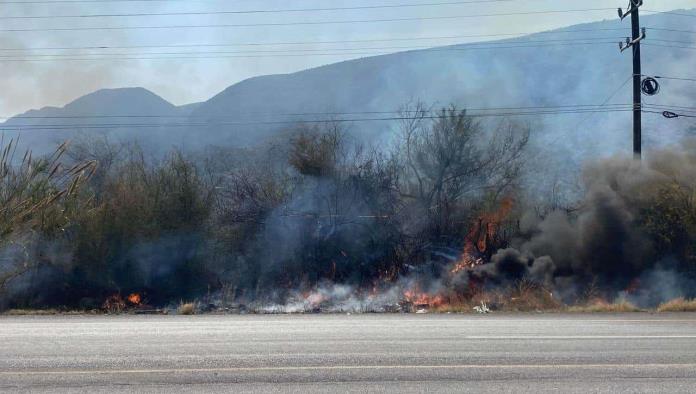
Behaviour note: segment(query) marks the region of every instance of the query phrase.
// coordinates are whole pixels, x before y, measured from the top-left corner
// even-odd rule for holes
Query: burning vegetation
[[[525,165],[529,135],[525,126],[503,122],[496,124],[482,123],[453,108],[432,113],[417,107],[407,109],[393,150],[367,150],[334,125],[326,128],[302,126],[256,150],[209,150],[204,158],[174,152],[158,164],[148,163],[138,148],[96,138],[61,147],[60,155],[30,165],[13,163],[6,147],[0,172],[0,219],[0,308],[96,308],[114,313],[151,310],[148,305],[176,307],[181,299],[198,300],[180,308],[182,314],[217,310],[233,312],[398,312],[500,310],[530,311],[592,306],[598,309],[653,307],[671,299],[696,297],[696,144],[686,141],[682,147],[653,152],[643,164],[628,158],[612,158],[587,165],[580,183],[583,191],[565,205],[539,198],[540,191],[525,184],[523,176],[537,170]],[[687,301],[662,306],[670,311],[690,307]]]
[[[462,254],[459,260],[450,271],[453,275],[471,268],[474,268],[483,264],[490,259],[489,253],[496,249],[495,245],[500,243],[499,236],[499,229],[502,223],[507,219],[511,212],[513,207],[513,199],[508,197],[503,199],[498,210],[491,212],[485,212],[470,224],[470,228],[465,239]]]
[[[130,310],[134,310],[141,309],[146,306],[142,302],[142,296],[138,293],[130,293],[127,297],[123,298],[120,294],[116,293],[107,297],[102,305],[103,310],[109,313],[121,313]]]

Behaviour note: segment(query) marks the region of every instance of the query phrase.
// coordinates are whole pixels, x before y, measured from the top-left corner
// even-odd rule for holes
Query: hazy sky
[[[61,106],[80,96],[100,88],[141,86],[151,90],[177,105],[206,100],[230,85],[253,76],[277,73],[286,73],[374,53],[391,52],[396,50],[365,50],[369,48],[402,46],[409,47],[431,46],[492,39],[486,38],[429,39],[421,41],[334,43],[330,44],[317,42],[536,32],[579,23],[617,18],[615,8],[627,6],[628,0],[520,0],[394,8],[379,8],[355,10],[199,15],[27,19],[5,18],[9,16],[39,16],[266,10],[350,7],[405,4],[453,3],[457,0],[284,0],[182,0],[101,2],[92,0],[81,3],[31,4],[0,4],[0,115],[9,115],[49,105]],[[565,13],[360,23],[202,28],[65,31],[5,31],[15,29],[236,24],[281,24],[301,22],[345,21],[492,14],[594,8],[613,9]],[[648,10],[666,10],[696,7],[696,0],[646,0],[644,8]],[[37,55],[57,55],[72,59],[85,59],[89,53],[111,54],[109,60],[47,60]],[[16,51],[21,48],[68,48],[97,46],[149,46],[145,48],[65,49]],[[194,59],[162,59],[162,57],[183,57],[182,52],[209,52]],[[231,46],[235,44],[283,43],[298,42],[315,44]],[[229,46],[171,47],[190,44],[225,45]],[[8,60],[28,59],[27,54],[43,61],[29,62]]]

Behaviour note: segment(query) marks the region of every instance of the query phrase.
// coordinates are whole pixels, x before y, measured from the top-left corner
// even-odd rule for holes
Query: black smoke
[[[513,243],[514,248],[498,251],[489,263],[474,271],[471,275],[487,277],[495,283],[507,283],[525,278],[550,286],[568,301],[579,298],[590,286],[597,286],[607,297],[632,296],[643,304],[653,305],[670,297],[694,295],[693,278],[695,263],[693,254],[696,243],[696,208],[694,204],[696,185],[696,143],[690,141],[681,146],[649,153],[646,160],[641,162],[628,157],[614,157],[587,165],[583,175],[584,195],[572,209],[556,210],[542,216],[533,211],[525,212],[520,221],[520,235]]]

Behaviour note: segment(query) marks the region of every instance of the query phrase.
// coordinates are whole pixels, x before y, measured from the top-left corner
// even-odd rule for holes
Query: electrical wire
[[[606,8],[597,8],[595,9],[576,9],[499,13],[460,15],[454,15],[423,17],[413,17],[345,20],[317,21],[275,22],[239,24],[208,24],[186,25],[152,25],[130,26],[106,26],[72,27],[32,28],[10,28],[0,29],[0,32],[50,32],[73,31],[102,31],[125,30],[171,29],[210,28],[235,28],[258,27],[301,26],[319,25],[376,23],[395,22],[421,21],[430,20],[451,20],[475,18],[508,16],[531,15],[549,15],[563,13],[575,13],[582,12],[615,10]]]
[[[696,14],[689,14],[677,12],[669,11],[663,11],[647,10],[647,9],[643,11],[654,13],[657,14],[673,15],[678,16],[692,17],[696,17]]]
[[[44,0],[36,0],[14,1],[9,0],[5,1],[0,1],[0,4],[61,4],[84,3],[121,3],[130,2],[153,3],[176,2],[208,2],[205,0],[52,0],[48,1]],[[216,0],[209,0],[212,1],[218,1]]]
[[[61,4],[84,3],[122,3],[129,2],[152,3],[161,3],[170,2],[174,3],[183,2],[191,2],[195,3],[218,2],[224,0],[145,0],[55,0],[51,1],[41,0],[14,1],[8,0],[6,1],[0,1],[0,4]],[[477,1],[471,1],[471,3],[495,3],[519,1],[517,0],[481,0]]]
[[[696,107],[684,106],[673,105],[657,104],[647,104],[645,105],[649,107],[664,108],[675,108],[689,112],[696,112]]]
[[[694,44],[694,41],[684,41],[674,40],[658,39],[651,37],[649,39],[651,42],[654,41],[670,43],[685,44]]]
[[[240,24],[157,26],[121,26],[23,29],[0,29],[0,32],[67,31],[200,28],[276,26],[363,23],[453,19],[521,15],[530,15],[613,10],[606,8],[546,11],[427,17],[337,21]],[[237,11],[220,11],[183,13],[150,13],[41,16],[7,16],[0,19],[33,19],[78,18],[149,16],[203,15],[298,12],[409,7],[502,2],[513,0],[490,0],[429,3],[380,5],[348,7]],[[190,52],[165,52],[143,53],[143,55],[167,55],[160,58],[135,57],[123,58],[123,56],[138,55],[130,53],[62,54],[24,55],[37,57],[102,56],[119,56],[119,58],[68,58],[60,60],[129,60],[152,59],[177,59],[169,55],[208,54],[215,55],[241,53],[289,53],[285,56],[307,56],[307,54],[295,54],[291,52],[317,52],[323,50],[317,49],[297,50]],[[531,41],[526,41],[512,47],[509,43],[498,43],[505,46],[490,46],[495,43],[467,44],[465,45],[489,45],[466,48],[420,48],[398,47],[356,48],[344,48],[339,50],[350,51],[400,49],[438,51],[459,51],[477,49],[495,49],[574,45],[608,44],[613,42],[579,42],[561,43],[568,40],[557,40],[553,45],[523,45]],[[557,107],[551,110],[489,114],[478,114],[468,115],[474,117],[543,115],[552,114],[581,113],[622,112],[633,110],[618,108],[626,104],[605,105],[618,91],[597,108],[579,108],[562,110]],[[253,123],[226,122],[220,123],[121,124],[53,125],[33,125],[28,127],[76,127],[80,128],[105,127],[183,127],[226,125],[277,124],[278,122],[257,122]],[[313,120],[307,122],[345,122],[368,121],[387,121],[409,119],[402,117]],[[59,3],[101,3],[107,0],[64,0],[62,1],[50,1],[0,2],[0,4],[34,3],[38,4]],[[101,47],[44,48],[51,49],[161,48],[169,46],[99,46]],[[696,34],[696,31],[656,28],[650,30]],[[652,46],[673,48],[696,49],[696,47],[653,44],[646,44]],[[18,59],[14,58],[1,61],[51,61],[56,59]],[[263,44],[259,43],[245,43],[236,45],[297,45],[294,43]],[[695,17],[696,15],[645,10],[651,12]],[[159,1],[163,0],[109,0],[114,2]],[[663,77],[656,78],[690,81],[696,81],[696,79]],[[312,53],[318,56],[337,56],[341,53]],[[258,57],[263,55],[254,56],[221,56],[216,58]],[[396,41],[401,39],[371,40],[369,42]],[[191,47],[200,45],[193,44],[170,46],[172,47]],[[207,44],[211,46],[232,46],[236,44]],[[541,32],[544,33],[566,33],[581,32],[571,30],[563,32]],[[606,30],[627,30],[625,29],[591,29],[591,31]],[[538,109],[543,107],[525,107],[529,109]],[[353,40],[353,42],[368,42],[364,40]],[[8,51],[25,49],[0,49]],[[413,40],[422,40],[428,38],[417,38]],[[0,56],[1,59],[13,56]],[[363,54],[351,52],[352,55]],[[286,123],[295,121],[280,121]],[[656,39],[655,41],[669,41]],[[432,119],[439,117],[425,117]],[[514,35],[510,33],[501,35]]]
[[[292,57],[321,56],[344,56],[349,55],[376,56],[394,54],[404,54],[411,51],[432,52],[464,52],[478,50],[516,49],[533,48],[546,48],[570,46],[613,45],[614,41],[604,42],[582,42],[526,45],[453,48],[441,48],[415,47],[406,50],[402,49],[396,52],[383,52],[388,49],[375,49],[371,51],[367,48],[362,49],[356,48],[355,51],[366,50],[361,52],[345,52],[335,51],[322,53],[318,52],[312,53],[260,53],[248,55],[233,55],[240,52],[207,52],[211,54],[207,56],[205,52],[155,53],[145,53],[141,55],[159,55],[155,56],[135,56],[129,57],[130,54],[110,54],[116,57],[79,57],[74,58],[57,55],[53,58],[25,58],[0,56],[0,63],[5,62],[52,62],[57,60],[64,61],[120,61],[143,60],[173,60],[196,59],[226,59],[237,58]],[[181,54],[192,55],[190,56],[178,56]],[[78,56],[86,56],[90,54],[82,54]],[[91,54],[93,56],[98,56],[102,54]],[[37,56],[52,56],[50,55],[33,55]],[[196,56],[203,53],[205,56]]]
[[[688,46],[665,45],[660,44],[642,43],[642,45],[653,47],[671,48],[682,49],[688,49],[692,50],[696,49],[696,47]]]
[[[633,79],[633,75],[631,75],[610,94],[599,106],[601,108],[607,106],[611,106],[614,104],[608,104],[627,84],[627,83]],[[593,114],[590,114],[582,119],[573,129],[573,130],[577,132],[578,128],[590,119],[592,118]],[[633,110],[633,105],[630,103],[631,111]],[[557,139],[552,142],[555,143],[559,139]]]
[[[696,31],[690,30],[669,29],[665,28],[650,27],[646,27],[647,30],[661,31],[666,32],[685,33],[686,34],[696,34]]]
[[[7,16],[0,16],[0,20],[28,20],[80,18],[82,19],[93,18],[157,17],[166,16],[195,16],[218,15],[272,14],[273,13],[296,13],[315,12],[338,11],[385,9],[450,6],[455,5],[475,4],[482,3],[499,3],[510,2],[510,0],[470,0],[466,1],[433,2],[421,3],[382,4],[361,6],[300,8],[288,9],[246,10],[206,11],[172,12],[131,13],[91,14],[51,15],[29,15]]]
[[[165,48],[208,47],[258,46],[312,45],[386,42],[434,40],[445,39],[478,38],[487,38],[513,36],[520,36],[544,34],[566,34],[605,31],[629,31],[625,29],[585,29],[565,31],[531,32],[502,33],[494,34],[484,34],[441,36],[419,37],[411,37],[376,39],[349,40],[315,41],[257,42],[227,43],[203,43],[181,44],[143,45],[102,45],[62,47],[7,48],[0,48],[0,51],[27,51],[50,50],[76,50],[99,49],[132,49]],[[499,44],[491,42],[485,42],[481,43],[470,43],[466,45],[481,44]],[[603,37],[591,39],[606,39]],[[500,44],[505,44],[510,42],[500,42]],[[536,40],[540,42],[543,40]]]
[[[541,43],[563,43],[570,44],[577,43],[578,39],[552,39],[548,40],[535,40],[492,42],[484,42],[444,44],[440,47],[427,46],[423,45],[417,47],[411,46],[370,47],[358,48],[313,48],[305,49],[299,48],[280,50],[276,49],[268,50],[251,50],[228,52],[183,52],[184,53],[254,53],[264,52],[278,53],[314,51],[345,50],[400,49],[430,49],[434,50],[445,49],[449,46],[468,47],[499,45],[521,45]],[[90,55],[93,53],[77,53],[75,54],[28,54],[22,56],[69,56]],[[583,42],[592,42],[607,43],[606,40],[616,40],[616,37],[599,37],[591,39],[582,39]],[[107,53],[94,53],[96,55],[111,55],[118,56],[138,54],[139,53],[117,53],[113,54]],[[141,54],[173,54],[171,53],[144,52]],[[16,57],[19,55],[0,55],[0,57]],[[175,52],[174,54],[182,54],[182,52]],[[614,43],[614,41],[609,41],[609,43]],[[189,45],[183,47],[189,48]]]
[[[680,78],[676,77],[658,76],[652,76],[653,78],[660,79],[674,80],[681,81],[685,81],[696,82],[696,78]]]
[[[634,109],[632,104],[609,104],[609,100],[610,101],[627,85],[627,83],[633,79],[633,74],[625,80],[604,100],[596,107],[601,108],[614,107],[621,108],[621,106],[630,108],[628,110],[622,111],[617,112],[632,112]],[[597,112],[591,113],[584,117],[572,128],[573,132],[577,132],[580,126],[592,118]],[[561,133],[548,144],[552,145],[556,143],[561,139],[565,137],[565,133]]]
[[[0,130],[7,131],[54,130],[91,129],[138,128],[196,127],[241,126],[302,124],[323,124],[344,123],[410,120],[414,117],[395,116],[393,117],[351,118],[295,120],[240,122],[202,122],[160,123],[156,124],[150,123],[121,123],[101,124],[97,123],[85,124],[60,124],[38,125],[0,125]],[[543,111],[513,112],[505,113],[467,114],[466,116],[473,118],[526,116],[573,114],[593,112],[624,112],[633,111],[630,109],[604,109],[600,110],[565,110]],[[419,117],[419,119],[441,119],[442,116],[433,115]]]
[[[246,111],[243,113],[232,114],[221,116],[169,115],[78,115],[56,116],[29,116],[21,115],[11,117],[14,119],[85,119],[108,118],[188,118],[219,119],[238,118],[238,117],[251,114],[263,116],[268,116],[272,115],[281,116],[337,116],[360,115],[374,115],[393,114],[416,113],[421,111],[409,111],[393,110],[391,111],[364,111],[342,112],[304,112],[274,113],[254,111]],[[466,108],[467,111],[516,111],[539,110],[592,109],[598,107],[603,109],[606,105],[586,104],[579,104],[575,105],[541,106],[478,107]],[[631,106],[630,104],[610,104],[609,107],[620,107]],[[10,117],[1,117],[0,119],[9,119]]]

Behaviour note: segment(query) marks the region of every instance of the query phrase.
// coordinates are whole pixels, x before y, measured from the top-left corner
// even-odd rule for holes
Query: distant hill
[[[620,90],[609,103],[630,103],[630,83],[619,89],[632,72],[630,54],[618,51],[619,38],[629,33],[610,29],[626,28],[627,24],[613,20],[574,26],[548,33],[535,34],[510,40],[495,41],[498,49],[480,49],[482,45],[459,45],[352,60],[287,75],[276,75],[253,78],[229,87],[200,106],[192,115],[211,120],[230,113],[239,113],[239,119],[269,120],[293,118],[276,116],[263,118],[259,113],[353,112],[394,110],[406,102],[414,100],[472,108],[493,107],[554,106],[581,104],[602,104],[614,91]],[[526,121],[532,121],[536,129],[573,148],[579,160],[590,152],[606,153],[618,149],[630,149],[629,129],[630,114],[615,113],[588,115],[560,115],[520,118]],[[696,50],[645,45],[643,49],[644,69],[647,73],[696,76]],[[696,106],[696,86],[664,81],[661,94],[650,102]],[[210,127],[205,135],[224,136],[226,132],[235,135],[235,140],[251,143],[274,131],[274,128]],[[693,18],[670,15],[654,15],[643,17],[644,26],[674,30],[693,30]],[[646,144],[657,143],[668,136],[664,128],[677,129],[684,127],[684,121],[670,123],[646,114]],[[696,42],[696,35],[649,30],[647,44],[653,39]],[[379,134],[390,126],[382,123],[356,124],[352,127],[365,133]],[[543,41],[576,38],[578,45],[570,45],[566,41],[550,47]],[[530,46],[519,48],[505,47],[506,43],[517,45],[525,42]],[[572,30],[586,31],[581,35],[563,33]],[[609,42],[602,45],[593,45],[597,42]]]
[[[179,117],[184,120],[195,107],[177,107],[146,89],[139,88],[102,89],[79,98],[61,108],[51,107],[28,111],[8,120],[4,125],[15,129],[27,125],[32,127],[32,131],[24,131],[19,134],[20,141],[38,151],[54,148],[57,142],[85,133],[108,133],[117,138],[136,138],[155,145],[162,142],[169,133],[166,126],[158,127],[136,128],[120,125],[125,124],[146,124],[159,125],[174,121]],[[8,135],[17,136],[17,132]]]
[[[102,128],[83,128],[82,132],[106,132],[119,136],[137,136],[150,145],[165,149],[174,145],[194,148],[209,144],[222,145],[252,145],[273,135],[289,125],[280,122],[312,118],[287,114],[326,112],[391,111],[409,101],[417,100],[442,105],[454,104],[470,108],[494,107],[557,106],[583,104],[601,104],[617,91],[609,103],[630,103],[630,85],[621,86],[631,74],[630,54],[618,52],[618,41],[629,32],[611,30],[628,27],[626,23],[612,20],[585,24],[509,40],[495,41],[490,45],[466,44],[363,58],[311,69],[291,74],[256,77],[231,86],[205,102],[177,108],[146,89],[141,88],[102,90],[83,97],[62,108],[47,108],[28,112],[23,116],[108,116],[94,119],[11,119],[5,125],[69,125],[70,131],[39,131],[36,141],[65,137],[79,130],[76,124],[108,124]],[[536,146],[549,149],[564,161],[576,163],[591,155],[608,153],[617,150],[630,151],[630,113],[612,113],[608,114],[572,114],[526,117],[519,119],[532,124]],[[694,47],[696,35],[651,29],[693,30],[694,18],[660,14],[644,16],[642,22],[649,30],[643,53],[645,73],[692,77],[696,76],[696,50],[687,48],[668,48],[669,40],[679,41],[679,47]],[[653,145],[673,140],[693,125],[685,119],[669,121],[658,116],[645,114],[646,144]],[[696,84],[664,80],[661,94],[648,100],[653,103],[696,106]],[[377,140],[388,138],[392,125],[387,122],[354,123],[350,129],[357,135]],[[577,38],[574,46],[565,41],[549,46],[555,40]],[[144,116],[130,119],[107,117],[126,114]],[[121,123],[149,125],[145,127],[120,127]],[[567,34],[572,30],[584,30],[583,34]],[[511,48],[520,43],[528,43],[525,47]]]

